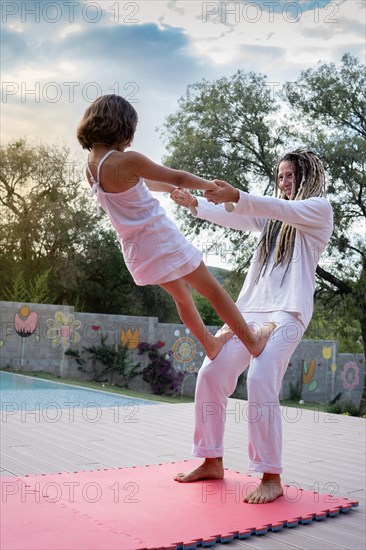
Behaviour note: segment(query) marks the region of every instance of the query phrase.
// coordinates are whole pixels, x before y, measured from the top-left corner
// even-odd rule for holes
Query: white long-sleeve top
[[[243,286],[237,301],[237,306],[242,313],[259,311],[264,312],[281,310],[294,313],[306,327],[312,316],[314,304],[315,271],[321,255],[330,238],[333,228],[333,217],[331,205],[325,198],[317,197],[297,201],[251,195],[240,190],[240,199],[231,212],[226,210],[224,205],[215,205],[198,197],[198,207],[190,209],[193,215],[225,227],[247,231],[262,232],[267,219],[276,219],[297,228],[293,256],[286,275],[283,279],[287,266],[287,260],[272,269],[275,256],[273,252],[266,270],[255,283],[259,270],[259,262],[255,253],[253,257]]]

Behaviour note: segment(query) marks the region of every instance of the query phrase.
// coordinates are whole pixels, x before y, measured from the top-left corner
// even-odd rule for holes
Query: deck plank
[[[192,403],[180,404],[167,404],[125,409],[121,407],[101,409],[98,418],[93,420],[92,411],[81,410],[65,411],[55,423],[50,414],[32,412],[1,415],[1,476],[17,476],[64,471],[90,470],[179,461],[191,458],[194,412]],[[365,546],[366,497],[365,492],[365,420],[359,418],[331,415],[301,409],[301,414],[283,409],[284,463],[283,482],[323,493],[328,493],[361,501],[358,509],[326,520],[266,534],[227,544],[216,544],[215,549],[288,550],[335,550],[344,549],[359,550]],[[244,414],[246,401],[229,399],[225,441],[225,467],[247,473],[247,422]],[[294,423],[295,413],[299,418]]]

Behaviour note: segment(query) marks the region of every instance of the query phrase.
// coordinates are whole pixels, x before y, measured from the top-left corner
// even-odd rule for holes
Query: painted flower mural
[[[48,329],[47,334],[47,338],[51,340],[53,347],[58,347],[62,342],[65,349],[67,349],[70,342],[75,343],[80,342],[80,334],[76,331],[81,327],[81,322],[75,319],[73,313],[66,316],[60,311],[55,314],[55,318],[46,320]]]
[[[313,378],[315,372],[316,364],[315,360],[313,357],[309,362],[309,366],[306,361],[307,360],[303,360],[303,382],[304,384],[308,384],[308,386],[307,390],[311,392],[315,391],[317,389],[318,385],[318,381],[314,379]]]
[[[63,344],[63,351],[60,366],[60,375],[63,376],[65,357],[65,352],[69,347],[70,343],[76,343],[80,341],[80,335],[77,331],[81,326],[81,321],[75,320],[75,316],[72,314],[65,315],[62,311],[58,311],[55,315],[54,319],[47,319],[47,325],[48,329],[46,337],[52,341],[52,347],[57,347]]]
[[[350,362],[345,363],[342,371],[340,376],[342,380],[344,389],[351,391],[359,384],[359,374],[360,370],[356,363],[352,361],[348,361]]]
[[[122,345],[127,345],[128,350],[133,350],[138,348],[140,341],[140,334],[139,329],[132,330],[130,327],[126,330],[122,327],[120,335],[120,340]]]
[[[38,313],[30,310],[29,306],[24,305],[20,307],[15,315],[14,321],[14,325],[15,331],[21,338],[20,361],[20,367],[24,366],[23,365],[24,359],[24,355],[25,339],[33,334],[36,330],[38,322]]]
[[[38,313],[32,312],[28,306],[23,305],[18,311],[15,315],[15,330],[18,335],[24,338],[31,336],[35,331],[37,326],[38,318]]]

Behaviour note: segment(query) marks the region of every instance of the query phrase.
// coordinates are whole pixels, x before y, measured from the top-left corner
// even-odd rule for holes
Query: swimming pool
[[[14,412],[26,410],[54,409],[56,411],[59,409],[70,409],[68,410],[108,407],[122,407],[126,408],[158,404],[157,402],[134,398],[98,390],[87,389],[77,386],[69,385],[58,382],[54,382],[17,374],[0,371],[0,410],[4,410],[10,412]]]

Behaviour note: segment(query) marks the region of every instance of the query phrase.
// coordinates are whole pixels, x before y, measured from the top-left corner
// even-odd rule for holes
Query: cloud
[[[315,68],[319,60],[338,63],[345,51],[365,60],[364,26],[366,7],[365,0],[296,0],[292,2],[285,0],[208,1],[172,0],[125,1],[33,2],[2,2],[2,143],[24,136],[33,141],[40,139],[47,143],[66,143],[80,158],[83,154],[75,136],[76,126],[87,106],[100,94],[117,93],[129,99],[139,113],[139,123],[133,147],[159,163],[166,150],[155,129],[162,126],[166,117],[177,109],[178,99],[185,94],[188,85],[202,80],[213,81],[223,76],[230,77],[239,70],[265,74],[276,91],[287,80],[294,81],[304,69]]]
[[[321,0],[317,2],[301,0],[297,2],[260,0],[228,2],[201,2],[185,0],[167,1],[91,2],[85,0],[78,2],[42,3],[33,2],[7,3],[19,8],[18,13],[3,16],[2,56],[3,70],[3,100],[3,126],[7,126],[9,135],[17,136],[17,132],[44,136],[52,141],[54,135],[52,124],[46,125],[47,118],[57,125],[58,135],[74,144],[74,126],[86,106],[99,94],[118,93],[131,101],[139,112],[140,124],[135,143],[157,160],[164,152],[154,128],[162,125],[165,117],[176,109],[178,100],[185,92],[188,85],[205,79],[209,81],[235,74],[238,69],[266,74],[270,82],[281,84],[287,80],[295,80],[302,70],[316,65],[320,59],[324,62],[338,62],[346,50],[363,59],[365,50],[363,27],[366,3],[362,1]],[[18,107],[16,120],[12,106]]]

